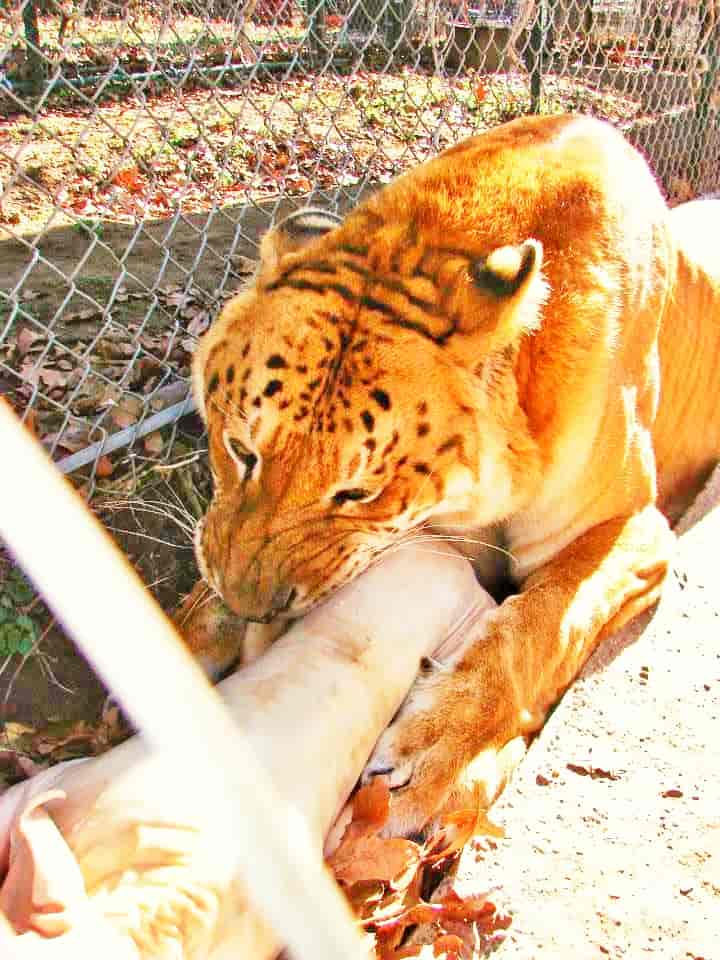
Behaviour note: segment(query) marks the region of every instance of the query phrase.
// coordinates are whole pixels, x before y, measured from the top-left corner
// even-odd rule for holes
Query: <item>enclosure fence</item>
[[[579,112],[610,119],[646,154],[670,203],[720,191],[720,30],[715,0],[163,0],[0,0],[0,392],[61,469],[89,497],[151,463],[155,469],[181,460],[204,444],[188,388],[193,347],[222,305],[253,272],[259,236],[274,220],[306,202],[343,213],[369,191],[460,139],[525,114]],[[106,592],[88,599],[80,575],[57,591],[63,559],[58,529],[41,550],[28,531],[53,529],[64,487],[56,471],[44,474],[23,430],[3,450],[14,466],[3,472],[2,536],[62,618],[98,613],[72,631],[116,690],[123,691],[122,661],[92,639],[113,640],[111,609],[158,617],[112,573],[93,578]],[[316,915],[335,924],[303,926],[303,898],[279,898],[269,918],[301,956],[358,956],[352,931],[330,885],[302,859],[284,860],[287,891],[306,881],[328,906]],[[265,818],[268,833],[286,810],[249,757],[229,786],[245,797],[246,829],[237,846],[253,864],[260,855],[252,833]],[[162,746],[196,718],[170,697],[166,715],[151,699],[135,718]],[[187,675],[205,706],[208,731],[229,724],[201,679]],[[263,904],[273,904],[272,875],[248,879]],[[171,639],[157,648],[158,672],[174,657]],[[0,422],[9,440],[14,420],[0,402]],[[105,548],[88,546],[81,558],[94,565]],[[32,516],[20,505],[33,484]]]
[[[66,472],[76,472],[90,491],[130,456],[162,461],[174,455],[178,421],[193,408],[188,393],[189,361],[197,338],[252,268],[258,237],[277,215],[308,201],[343,212],[367,191],[457,140],[523,114],[577,111],[611,119],[646,153],[670,201],[686,200],[720,187],[719,33],[715,0],[310,0],[158,0],[9,0],[1,0],[0,55],[0,389]]]

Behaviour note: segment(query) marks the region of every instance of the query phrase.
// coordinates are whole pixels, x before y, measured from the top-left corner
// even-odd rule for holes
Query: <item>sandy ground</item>
[[[600,648],[538,736],[512,782],[493,809],[493,818],[504,826],[507,838],[493,843],[481,860],[475,849],[466,849],[459,870],[459,890],[499,888],[493,898],[515,916],[499,956],[522,960],[539,957],[565,958],[640,957],[651,955],[669,959],[714,960],[720,956],[720,598],[715,553],[720,536],[720,508],[682,535],[674,567],[656,615],[635,623]],[[720,504],[720,468],[714,478],[712,496]]]

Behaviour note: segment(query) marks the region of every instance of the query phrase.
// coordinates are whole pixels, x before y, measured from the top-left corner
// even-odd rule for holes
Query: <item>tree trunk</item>
[[[26,47],[27,76],[26,80],[31,94],[39,95],[42,91],[46,81],[46,62],[41,50],[41,44],[38,19],[38,13],[35,0],[26,0],[22,10]]]

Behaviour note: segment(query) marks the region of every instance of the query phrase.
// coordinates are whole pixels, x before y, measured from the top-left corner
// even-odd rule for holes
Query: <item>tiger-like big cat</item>
[[[668,522],[689,502],[720,455],[720,202],[695,202],[670,212],[644,160],[611,125],[583,117],[522,118],[467,141],[403,175],[340,220],[314,210],[294,214],[263,238],[259,271],[247,289],[227,304],[196,352],[194,378],[197,401],[207,424],[215,495],[196,541],[203,574],[235,613],[256,621],[298,617],[401,543],[441,530],[471,544],[493,531],[516,589],[490,617],[485,635],[451,661],[425,670],[370,761],[366,775],[389,774],[392,793],[390,832],[415,832],[480,769],[488,801],[499,787],[499,755],[505,745],[536,730],[601,638],[658,600],[674,541]]]

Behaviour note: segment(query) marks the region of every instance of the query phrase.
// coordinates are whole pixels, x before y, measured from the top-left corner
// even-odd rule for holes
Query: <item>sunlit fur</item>
[[[367,773],[390,771],[394,790],[389,830],[417,830],[470,770],[484,769],[484,790],[492,794],[504,745],[536,728],[602,636],[657,600],[673,542],[657,504],[673,517],[687,504],[720,454],[720,256],[718,250],[719,202],[694,203],[670,213],[645,162],[611,126],[583,117],[520,119],[460,145],[399,178],[323,234],[320,214],[282,224],[263,241],[261,267],[250,287],[227,305],[197,351],[194,374],[197,399],[207,421],[215,497],[196,541],[206,578],[238,614],[260,620],[300,614],[387,551],[441,527],[472,546],[489,525],[507,553],[518,590],[489,619],[484,636],[453,667],[425,674],[377,748]]]
[[[263,265],[250,288],[228,304],[197,352],[195,387],[206,416],[216,494],[197,545],[205,572],[235,611],[261,619],[273,610],[273,595],[296,591],[287,613],[300,612],[367,566],[378,553],[423,522],[449,520],[470,530],[503,520],[519,574],[524,575],[594,523],[652,500],[655,485],[650,438],[660,380],[654,359],[660,320],[686,323],[688,309],[675,310],[669,298],[678,269],[664,204],[642,160],[609,127],[584,119],[548,118],[517,121],[462,144],[400,178],[350,215],[343,225],[296,251],[281,231],[265,240]],[[484,259],[513,263],[509,248],[532,239],[543,245],[538,261],[518,293],[508,296],[490,294],[473,282],[473,265]],[[692,471],[708,465],[719,443],[695,417],[690,428]],[[237,439],[259,460],[248,481],[225,441]],[[367,490],[374,500],[336,503],[332,496],[340,490]],[[672,334],[671,363],[686,363],[679,332]]]

